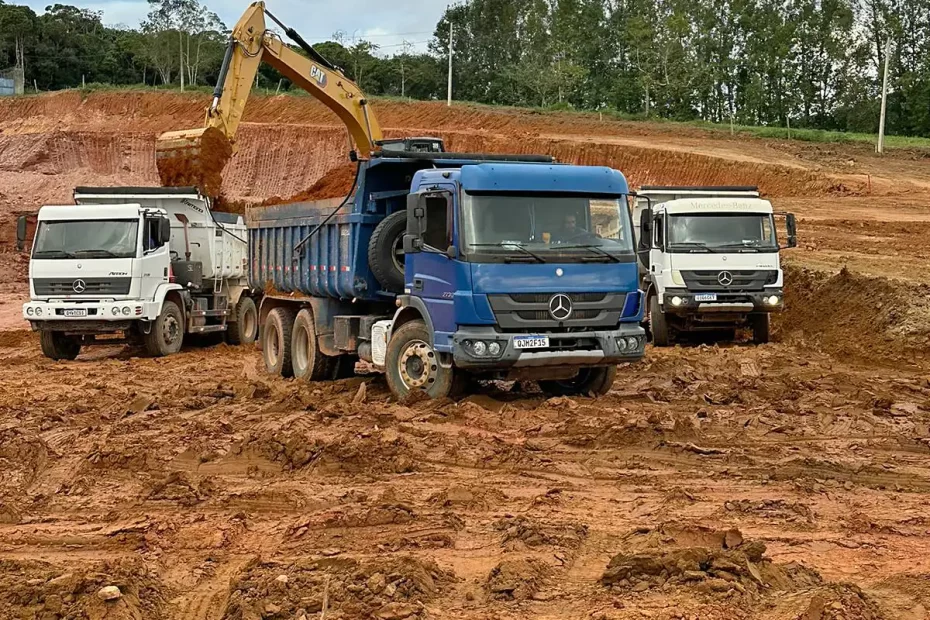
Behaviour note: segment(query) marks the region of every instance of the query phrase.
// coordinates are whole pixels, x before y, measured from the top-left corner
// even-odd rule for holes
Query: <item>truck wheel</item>
[[[250,297],[241,297],[236,307],[236,321],[228,324],[226,335],[227,342],[231,345],[249,345],[254,343],[258,335],[258,315],[255,303]]]
[[[333,380],[338,380],[351,378],[355,376],[355,368],[360,358],[353,355],[342,355],[337,358],[333,358],[332,370],[331,375]]]
[[[57,361],[62,360],[66,360],[70,361],[76,359],[80,351],[81,347],[80,341],[74,337],[68,336],[60,332],[48,331],[42,331],[40,334],[40,343],[42,352],[46,357]]]
[[[453,368],[443,368],[439,363],[438,357],[430,344],[430,334],[423,320],[417,320],[406,323],[393,333],[386,352],[386,379],[392,394],[400,401],[415,390],[423,390],[431,399],[437,399],[457,396],[463,384],[463,374]]]
[[[661,310],[658,300],[658,296],[653,296],[650,300],[649,307],[650,329],[652,336],[653,344],[658,347],[665,347],[670,345],[669,329],[665,313]]]
[[[377,280],[386,292],[403,293],[405,282],[403,243],[403,237],[406,231],[407,219],[406,211],[400,211],[384,219],[375,229],[370,240],[368,255],[370,267]]]
[[[582,368],[576,378],[570,380],[550,381],[539,381],[538,383],[543,392],[551,396],[568,396],[593,394],[597,396],[602,396],[607,394],[612,386],[617,374],[617,366]]]
[[[749,322],[753,335],[753,342],[756,344],[765,344],[770,342],[770,314],[767,313],[749,314]]]
[[[325,355],[319,348],[314,319],[312,311],[305,308],[298,313],[293,327],[291,346],[291,355],[294,378],[310,381],[320,381],[332,378],[332,370],[335,359]]]
[[[290,308],[279,307],[270,311],[266,319],[262,334],[262,355],[268,373],[288,378],[294,376],[294,371],[292,363],[292,334],[296,316]]]
[[[174,301],[165,300],[161,312],[156,320],[151,324],[151,328],[148,334],[144,334],[144,345],[148,354],[155,357],[162,357],[172,355],[180,351],[183,343],[185,331],[183,317],[180,309]]]

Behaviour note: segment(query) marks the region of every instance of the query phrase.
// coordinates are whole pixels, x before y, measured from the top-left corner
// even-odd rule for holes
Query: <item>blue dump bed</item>
[[[376,158],[361,164],[356,191],[346,204],[311,238],[310,233],[331,215],[342,201],[336,200],[275,206],[253,210],[249,217],[249,281],[253,288],[264,290],[266,295],[294,295],[365,301],[390,301],[395,295],[382,291],[368,264],[368,247],[374,230],[385,217],[405,208],[413,177],[418,170],[429,168],[455,168],[484,161],[506,161],[506,156],[443,154],[437,156]],[[521,157],[523,161],[551,162],[550,158]]]

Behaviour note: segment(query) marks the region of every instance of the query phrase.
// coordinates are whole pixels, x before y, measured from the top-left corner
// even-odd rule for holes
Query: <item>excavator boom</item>
[[[252,2],[232,31],[212,102],[207,111],[204,128],[170,132],[160,135],[156,145],[156,161],[162,183],[167,186],[197,186],[209,196],[219,196],[222,170],[234,152],[236,135],[261,62],[266,62],[333,111],[345,124],[361,159],[369,158],[382,138],[381,128],[362,91],[304,41],[296,32],[286,27],[265,9],[265,2]],[[286,34],[308,53],[309,58],[297,53],[266,27],[266,15],[283,28]]]

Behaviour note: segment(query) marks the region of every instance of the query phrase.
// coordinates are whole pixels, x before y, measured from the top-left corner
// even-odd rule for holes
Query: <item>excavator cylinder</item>
[[[234,152],[232,145],[220,129],[211,127],[203,129],[177,131],[164,133],[158,139],[156,145],[156,164],[162,185],[169,187],[183,187],[196,186],[205,196],[216,197],[221,194],[222,172]]]

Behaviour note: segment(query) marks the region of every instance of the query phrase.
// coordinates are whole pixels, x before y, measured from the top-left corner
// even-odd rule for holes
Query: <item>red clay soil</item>
[[[207,128],[191,143],[172,150],[165,149],[160,143],[156,143],[156,162],[162,185],[169,187],[184,187],[193,186],[199,188],[204,195],[211,197],[219,197],[222,191],[223,177],[222,173],[232,156],[232,145],[222,132],[215,128]]]
[[[272,197],[262,202],[259,206],[266,206],[342,198],[346,197],[353,189],[358,169],[358,164],[350,163],[333,169],[326,173],[324,177],[307,190],[286,198],[278,197]]]

